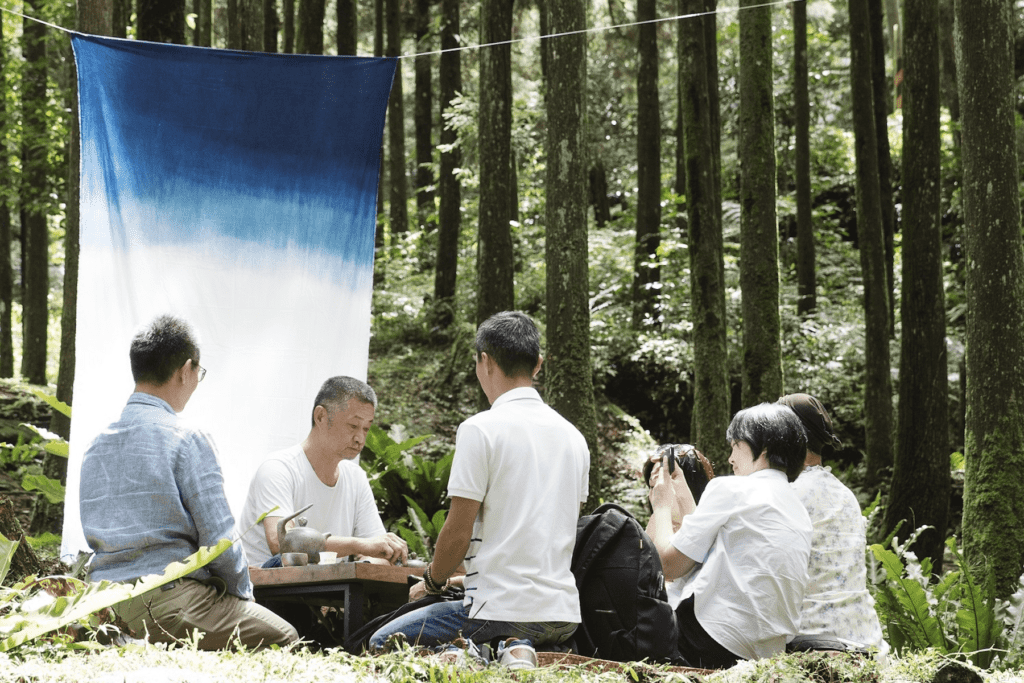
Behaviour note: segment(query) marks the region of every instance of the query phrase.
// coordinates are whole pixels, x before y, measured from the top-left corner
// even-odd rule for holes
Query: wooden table
[[[262,603],[269,601],[298,602],[314,607],[330,606],[343,609],[343,640],[364,625],[367,619],[391,611],[408,601],[408,576],[422,576],[424,567],[401,567],[360,562],[345,562],[329,565],[310,565],[299,567],[284,567],[268,569],[249,567],[256,600]]]

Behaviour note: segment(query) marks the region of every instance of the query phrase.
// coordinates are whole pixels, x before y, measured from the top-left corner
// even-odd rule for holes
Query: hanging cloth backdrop
[[[392,59],[247,53],[75,35],[72,39],[78,71],[81,135],[81,240],[73,420],[62,554],[66,557],[86,547],[80,524],[78,486],[82,454],[96,434],[118,418],[134,385],[128,361],[129,341],[137,328],[163,312],[181,315],[193,324],[201,345],[201,365],[209,370],[182,415],[209,432],[219,448],[228,499],[237,517],[252,474],[268,453],[299,442],[308,432],[313,400],[323,379],[341,373],[365,379],[367,371],[377,186],[385,111],[397,61]]]

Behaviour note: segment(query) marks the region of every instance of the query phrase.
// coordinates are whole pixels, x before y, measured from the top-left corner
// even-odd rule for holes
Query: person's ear
[[[535,379],[539,373],[543,364],[544,359],[542,355],[538,355],[538,359],[535,367],[532,373],[532,378]]]
[[[320,424],[328,417],[328,412],[325,406],[321,405],[317,405],[314,409],[313,414],[314,424]]]
[[[188,376],[192,369],[192,361],[189,357],[184,363],[175,374],[180,383],[184,384],[187,380]]]

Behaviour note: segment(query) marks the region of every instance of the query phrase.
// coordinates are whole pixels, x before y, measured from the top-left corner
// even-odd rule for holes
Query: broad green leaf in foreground
[[[28,474],[23,477],[22,486],[26,491],[38,490],[46,497],[50,504],[58,504],[63,502],[65,498],[65,487],[58,481],[42,475],[36,474]]]

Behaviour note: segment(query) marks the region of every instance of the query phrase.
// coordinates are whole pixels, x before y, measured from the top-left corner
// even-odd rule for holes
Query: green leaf
[[[0,583],[5,579],[10,567],[13,556],[18,546],[18,541],[9,540],[0,533]]]
[[[46,532],[41,535],[36,537],[26,536],[26,539],[32,548],[37,550],[43,548],[57,546],[61,543],[62,537],[50,532]]]
[[[24,476],[22,483],[22,487],[27,491],[32,491],[37,490],[44,495],[51,504],[58,504],[63,502],[65,498],[65,487],[58,481],[45,476],[46,475],[29,474]]]
[[[923,586],[916,580],[905,575],[904,566],[897,555],[880,544],[875,544],[870,547],[873,554],[886,570],[887,579],[881,589],[889,599],[888,606],[891,630],[894,626],[905,634],[915,648],[923,649],[931,646],[943,654],[948,653],[947,640],[943,632],[941,624],[931,611],[928,602],[928,596]]]
[[[82,584],[85,589],[63,600],[56,600],[33,612],[16,611],[0,618],[0,633],[10,633],[8,637],[0,642],[0,651],[7,651],[96,612],[159,587],[171,581],[182,578],[214,560],[232,545],[231,539],[223,539],[215,546],[201,548],[182,562],[171,563],[162,574],[142,577],[133,585],[102,581],[90,584]]]
[[[43,447],[46,452],[60,457],[69,458],[69,444],[65,441],[49,441],[45,443]]]
[[[70,418],[72,414],[72,407],[53,396],[36,388],[31,388],[30,392],[48,404],[52,408],[56,410],[65,416]]]
[[[275,511],[279,509],[279,506],[274,506],[274,507],[260,515],[256,520],[254,526],[259,524],[263,522],[265,518]]]
[[[411,438],[397,445],[400,452],[401,451],[408,450],[418,445],[427,439],[432,437],[434,434],[429,434]]]

